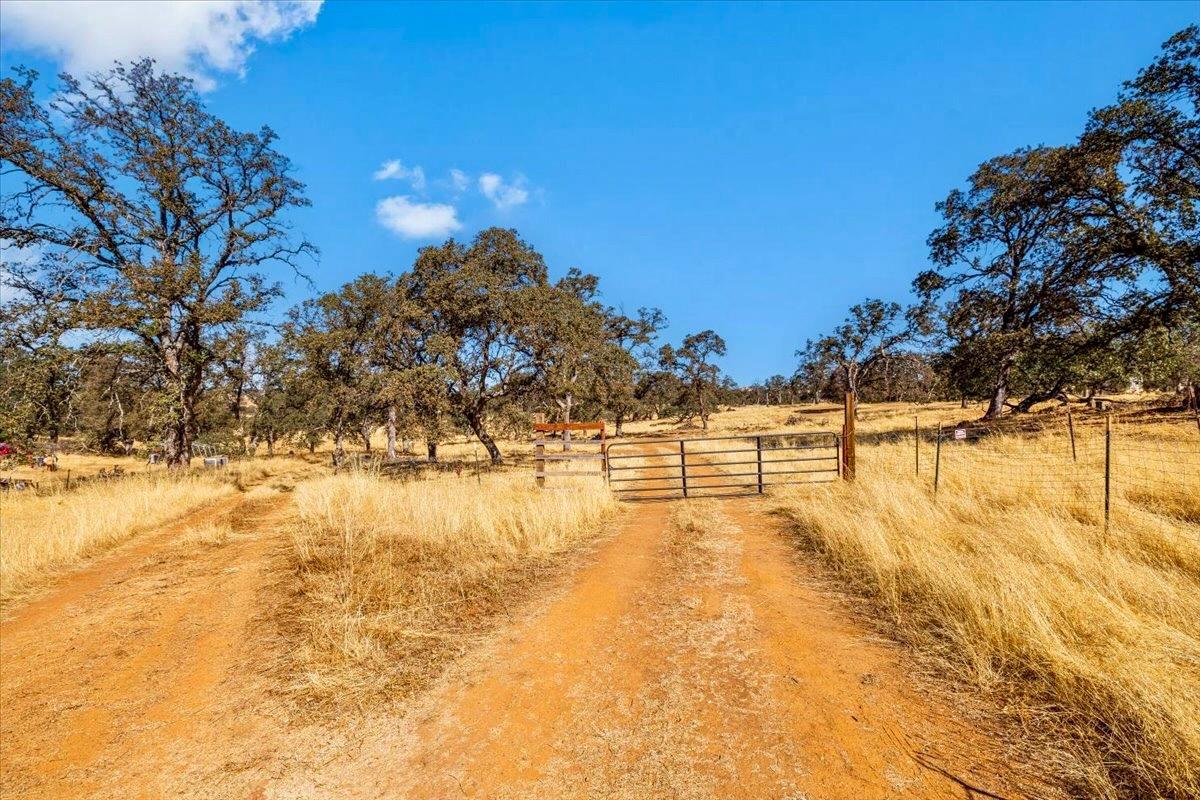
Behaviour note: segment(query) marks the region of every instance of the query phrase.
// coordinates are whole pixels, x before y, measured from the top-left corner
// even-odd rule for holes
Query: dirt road
[[[235,532],[227,543],[207,548],[183,548],[176,542],[193,518],[98,561],[13,617],[2,629],[1,731],[4,797],[505,798],[928,798],[1053,797],[1005,762],[998,745],[948,710],[916,692],[896,653],[855,623],[794,556],[776,526],[753,500],[634,504],[622,513],[617,531],[553,590],[524,609],[408,707],[337,721],[321,729],[288,723],[255,661],[268,656],[257,636],[265,589],[281,576],[278,528],[290,515],[286,496],[269,493],[235,500],[204,514],[230,514]]]
[[[816,800],[891,798],[1047,798],[1056,794],[1005,762],[997,745],[951,712],[915,692],[894,651],[851,622],[795,559],[772,522],[753,501],[728,499],[683,507],[683,529],[669,520],[682,504],[648,503],[628,510],[622,528],[563,589],[453,670],[406,717],[378,716],[358,729],[359,747],[315,774],[295,775],[269,786],[268,797],[375,798],[786,798]]]
[[[259,594],[280,542],[276,526],[288,515],[285,495],[256,490],[193,512],[156,534],[138,539],[64,578],[42,598],[19,610],[0,629],[0,792],[5,797],[37,798],[128,797],[151,798],[176,796],[192,771],[208,770],[202,783],[219,781],[221,763],[233,765],[253,753],[244,746],[272,724],[253,712],[258,694],[254,670],[242,670],[250,651]],[[188,533],[224,523],[232,529],[227,542],[190,542]]]

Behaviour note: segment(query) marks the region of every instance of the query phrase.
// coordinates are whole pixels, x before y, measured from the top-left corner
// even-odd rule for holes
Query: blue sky
[[[4,64],[83,68],[144,50],[201,76],[211,108],[240,128],[272,125],[314,202],[294,222],[323,252],[309,271],[318,290],[331,290],[361,271],[398,272],[409,267],[419,247],[441,239],[450,226],[464,240],[486,225],[511,225],[544,254],[555,276],[574,266],[599,275],[606,301],[628,309],[658,305],[670,319],[669,339],[710,327],[729,342],[726,370],[742,384],[794,368],[793,350],[839,321],[848,306],[868,296],[905,300],[912,277],[926,262],[925,237],[938,222],[932,206],[984,160],[1022,145],[1065,143],[1079,133],[1089,109],[1112,100],[1121,83],[1154,58],[1163,39],[1198,18],[1195,4],[1137,4],[433,5],[366,2],[255,6],[228,0],[231,10],[214,25],[210,6],[101,10],[114,32],[98,35],[95,20],[76,31],[41,8],[5,3]],[[288,279],[288,303],[301,300],[311,288]],[[137,14],[139,36],[124,35],[123,13]]]

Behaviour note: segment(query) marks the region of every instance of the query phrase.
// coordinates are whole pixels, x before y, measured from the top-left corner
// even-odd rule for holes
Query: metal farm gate
[[[611,490],[622,499],[662,499],[760,494],[773,486],[832,482],[844,475],[842,437],[833,432],[810,432],[612,442],[607,448],[607,470]]]

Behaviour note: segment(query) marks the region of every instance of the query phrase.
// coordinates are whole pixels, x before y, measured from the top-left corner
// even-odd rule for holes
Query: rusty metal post
[[[757,476],[757,490],[759,494],[763,494],[764,490],[763,469],[762,440],[762,436],[755,436],[756,444]]]
[[[1073,425],[1073,417],[1070,409],[1068,406],[1067,413],[1067,417],[1071,446],[1072,456],[1073,462],[1077,462],[1076,443],[1074,426]]]
[[[536,483],[538,487],[544,487],[545,483],[545,447],[544,443],[540,442],[535,445],[535,469]]]
[[[942,438],[942,425],[939,421],[937,428],[936,435],[935,458],[934,487],[934,493],[936,497],[938,491],[940,476],[940,454]]]
[[[688,490],[686,468],[685,445],[685,440],[680,439],[680,454],[681,476],[682,493],[684,498],[688,498]]]
[[[845,396],[844,411],[843,440],[843,478],[848,481],[853,481],[855,477],[855,438],[856,398],[853,392],[847,392]]]

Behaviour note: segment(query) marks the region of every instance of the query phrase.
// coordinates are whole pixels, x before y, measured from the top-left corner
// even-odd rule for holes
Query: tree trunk
[[[1011,367],[1011,362],[1006,362],[1002,366],[994,384],[993,392],[983,419],[994,419],[1001,416],[1007,399],[1009,374]]]
[[[334,450],[332,458],[333,467],[340,467],[343,463],[345,459],[344,441],[343,432],[341,426],[338,426],[335,433],[334,444]]]
[[[386,427],[387,435],[387,449],[386,456],[388,461],[394,461],[396,458],[396,428],[397,414],[395,405],[388,406]]]
[[[427,442],[427,461],[430,463],[438,463],[438,442],[431,440]]]
[[[622,436],[624,419],[624,416],[621,412],[615,415],[615,423],[614,436],[618,438]]]
[[[364,446],[364,450],[369,453],[372,451],[371,439],[372,427],[370,423],[364,420],[360,429],[360,435]]]
[[[567,391],[564,401],[560,402],[563,412],[563,422],[569,424],[571,421],[571,414],[573,403],[573,393]],[[571,451],[571,431],[568,429],[563,431],[563,451]]]
[[[493,438],[487,431],[483,422],[482,416],[479,412],[473,411],[466,416],[467,422],[472,431],[484,446],[488,453],[492,463],[496,465],[502,464],[503,458],[501,453]]]
[[[267,453],[269,457],[274,457],[275,437],[273,432],[267,433]]]
[[[195,433],[194,398],[188,396],[188,392],[184,389],[180,393],[179,406],[172,409],[166,427],[164,442],[164,459],[169,469],[185,469],[190,466]]]
[[[968,398],[964,395],[962,395],[960,401],[960,408],[967,409],[969,405]]]
[[[1059,380],[1050,390],[1040,393],[1031,394],[1022,399],[1015,407],[1016,411],[1022,413],[1027,413],[1038,403],[1058,397],[1062,392],[1065,381]]]

